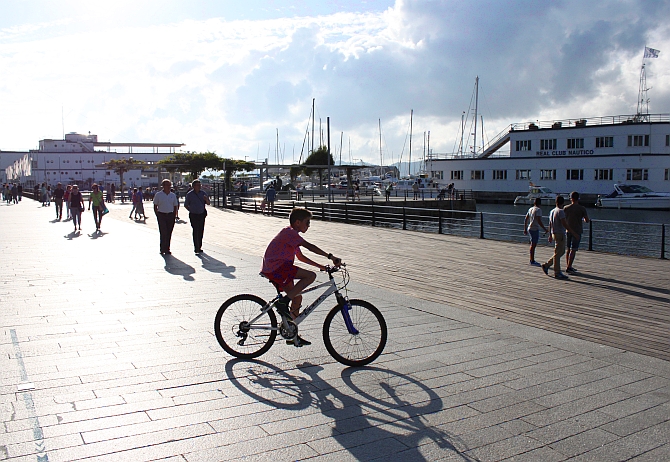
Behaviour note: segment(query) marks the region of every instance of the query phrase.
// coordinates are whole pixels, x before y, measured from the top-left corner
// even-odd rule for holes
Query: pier
[[[130,204],[112,204],[97,236],[90,211],[85,211],[81,234],[72,233],[72,223],[54,221],[55,210],[25,198],[17,205],[0,204],[0,244],[4,262],[0,282],[0,371],[0,460],[175,460],[185,461],[236,460],[457,460],[462,461],[537,460],[668,460],[670,449],[670,262],[657,258],[633,257],[579,250],[575,263],[579,273],[562,282],[548,277],[537,267],[529,266],[527,244],[357,225],[314,219],[305,239],[346,260],[351,274],[350,297],[368,300],[382,310],[389,325],[389,340],[383,355],[367,369],[347,369],[328,356],[321,339],[321,325],[326,309],[301,324],[301,333],[314,345],[298,349],[279,342],[257,361],[235,361],[219,348],[213,333],[214,313],[225,299],[242,292],[270,298],[274,289],[258,275],[261,257],[269,240],[289,221],[285,219],[210,207],[205,229],[204,255],[194,256],[188,214],[182,207],[173,235],[171,257],[158,254],[158,229],[150,202],[145,203],[147,222],[129,219]],[[550,247],[537,247],[537,261],[550,257]]]

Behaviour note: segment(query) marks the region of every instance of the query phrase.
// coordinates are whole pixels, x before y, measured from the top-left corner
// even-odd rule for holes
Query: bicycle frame
[[[328,270],[329,280],[323,283],[308,288],[302,291],[300,295],[319,289],[323,287],[327,287],[325,291],[313,302],[301,312],[299,316],[291,321],[297,326],[306,319],[320,304],[333,294],[335,294],[343,316],[347,328],[350,334],[357,335],[358,331],[354,326],[349,314],[350,307],[348,301],[339,292],[339,290],[332,274],[333,273]],[[274,330],[279,330],[279,327],[274,328],[267,326],[257,326],[253,324],[273,307],[275,302],[281,297],[280,293],[264,306],[259,315],[249,321],[249,329]]]

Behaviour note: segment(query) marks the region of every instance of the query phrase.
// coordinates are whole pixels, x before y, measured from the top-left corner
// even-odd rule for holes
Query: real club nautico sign
[[[550,151],[536,151],[536,156],[586,156],[594,154],[594,150],[585,150],[581,149],[581,150],[560,150]]]

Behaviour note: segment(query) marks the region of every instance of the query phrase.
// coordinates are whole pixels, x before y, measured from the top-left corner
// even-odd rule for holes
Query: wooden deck
[[[305,239],[346,260],[354,281],[535,327],[670,361],[670,261],[599,253],[580,250],[574,263],[581,272],[564,282],[545,276],[541,268],[528,265],[528,246],[524,244],[351,225],[314,220]],[[210,209],[205,232],[205,241],[261,257],[269,241],[289,220],[234,211]],[[550,257],[551,248],[538,246],[536,259],[542,262]],[[190,235],[190,226],[184,224],[175,228],[175,232]],[[155,227],[155,218],[146,222]]]

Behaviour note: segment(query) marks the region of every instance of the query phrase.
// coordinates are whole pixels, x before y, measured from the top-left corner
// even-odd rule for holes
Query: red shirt
[[[298,231],[289,226],[282,229],[272,240],[269,244],[265,252],[261,272],[264,273],[271,273],[275,271],[287,262],[293,263],[297,254],[301,254],[299,246],[303,244],[304,240]]]

